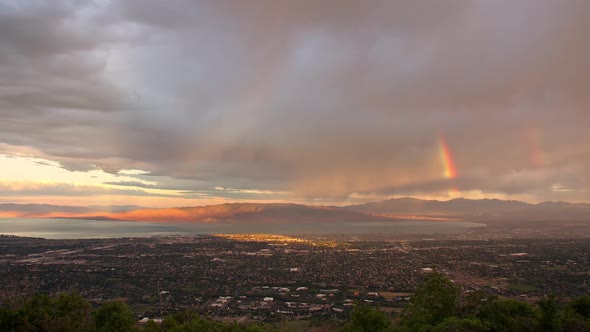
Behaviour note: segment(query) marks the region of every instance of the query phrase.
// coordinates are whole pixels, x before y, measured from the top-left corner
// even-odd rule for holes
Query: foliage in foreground
[[[464,293],[442,274],[433,273],[417,289],[408,306],[396,320],[375,308],[365,305],[358,305],[351,313],[349,319],[341,324],[342,332],[418,331],[590,331],[590,297],[586,296],[574,299],[564,306],[560,306],[554,297],[541,300],[535,305],[511,299],[499,299],[480,291]],[[250,324],[242,327],[236,323],[224,323],[200,316],[193,312],[186,311],[167,316],[162,324],[157,324],[151,321],[142,326],[136,324],[137,320],[127,305],[119,302],[108,302],[95,309],[81,296],[74,294],[60,294],[54,297],[42,294],[36,294],[24,300],[21,298],[16,301],[4,300],[0,309],[0,332],[43,331],[127,332],[138,331],[157,332],[161,331],[178,332],[206,331],[217,332],[256,332],[273,331],[274,329],[266,325]]]
[[[351,315],[351,319],[344,329],[348,331],[459,331],[590,331],[590,296],[584,296],[573,300],[563,308],[559,306],[553,296],[538,302],[536,306],[512,299],[499,299],[482,291],[478,291],[462,294],[459,288],[443,275],[438,273],[433,273],[417,289],[409,305],[404,311],[396,324],[391,324],[391,319],[376,309],[364,306],[356,308]]]
[[[241,332],[264,332],[268,329],[256,324],[241,326],[234,323],[222,323],[187,312],[177,313],[166,317],[163,324],[157,324],[152,321],[143,326],[136,325],[137,321],[128,305],[121,302],[108,302],[95,309],[85,299],[78,295],[66,293],[53,297],[43,294],[36,294],[26,301],[19,299],[19,303],[8,301],[4,302],[0,308],[0,332],[26,332],[30,331],[69,332],[79,331],[88,332],[127,332],[144,331],[155,332],[159,331],[180,332],[198,331]]]

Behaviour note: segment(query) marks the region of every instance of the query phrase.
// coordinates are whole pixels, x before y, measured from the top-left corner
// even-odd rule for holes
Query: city
[[[95,304],[116,300],[129,304],[138,319],[158,319],[163,315],[189,309],[210,317],[240,321],[308,320],[313,318],[334,319],[346,317],[354,303],[367,303],[395,316],[401,312],[424,277],[435,270],[443,273],[466,291],[482,290],[489,294],[532,302],[553,294],[564,300],[590,292],[590,242],[585,238],[531,238],[475,240],[455,239],[391,240],[370,241],[361,239],[335,240],[326,235],[297,238],[277,235],[234,235],[134,238],[75,240],[48,240],[0,236],[0,276],[3,281],[3,295],[22,291],[54,293],[77,292]]]

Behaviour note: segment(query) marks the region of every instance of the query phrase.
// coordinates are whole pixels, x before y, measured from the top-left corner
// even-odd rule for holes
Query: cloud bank
[[[137,191],[154,181],[150,188],[173,191],[186,198],[261,199],[331,202],[394,196],[447,197],[453,194],[540,200],[590,201],[590,38],[590,4],[586,1],[362,1],[295,1],[285,0],[223,1],[0,1],[0,153],[42,158],[73,172],[101,171],[112,174],[131,169],[145,171],[120,184]],[[455,177],[447,176],[439,147],[444,139],[456,170]]]

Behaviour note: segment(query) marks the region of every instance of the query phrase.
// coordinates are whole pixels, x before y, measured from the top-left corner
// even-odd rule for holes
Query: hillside
[[[374,216],[361,212],[345,210],[327,207],[320,207],[292,204],[235,203],[194,207],[166,208],[162,209],[149,209],[143,208],[117,212],[101,211],[83,208],[72,208],[62,209],[58,206],[47,206],[43,208],[31,209],[18,208],[14,206],[0,205],[1,213],[7,216],[22,217],[57,218],[69,218],[103,220],[147,221],[158,222],[231,222],[249,223],[247,222],[280,223],[317,222],[353,222],[395,220],[395,218]]]
[[[429,200],[423,200],[412,198],[401,198],[357,205],[353,205],[342,208],[343,210],[361,212],[369,214],[401,218],[445,218],[472,221],[489,222],[512,222],[516,221],[523,222],[531,221],[538,222],[590,222],[590,204],[578,204],[563,202],[544,202],[537,204],[531,204],[523,202],[510,200],[488,199],[475,200],[460,198],[447,201]]]
[[[473,221],[489,223],[536,222],[545,224],[582,223],[590,222],[590,204],[575,204],[563,202],[545,202],[537,204],[531,204],[519,201],[490,199],[473,200],[461,198],[447,201],[423,200],[412,198],[401,198],[342,207],[311,206],[296,204],[256,203],[232,203],[206,206],[153,209],[130,206],[78,207],[30,204],[0,204],[0,217],[57,218],[168,222],[193,222],[288,223],[307,222],[311,223],[334,222],[360,222],[392,220],[442,220]]]

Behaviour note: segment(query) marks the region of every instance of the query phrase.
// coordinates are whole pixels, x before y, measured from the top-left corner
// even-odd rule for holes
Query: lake
[[[28,237],[38,237],[50,239],[116,238],[125,237],[143,237],[167,235],[186,235],[228,233],[246,234],[251,233],[260,233],[290,235],[295,234],[369,234],[373,233],[388,234],[449,234],[465,232],[470,228],[486,226],[484,224],[464,222],[408,221],[398,221],[343,223],[324,223],[320,224],[306,223],[272,224],[264,224],[206,223],[167,223],[145,222],[103,221],[66,219],[22,218],[2,218],[0,222],[0,234],[14,235]]]

